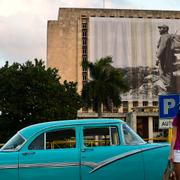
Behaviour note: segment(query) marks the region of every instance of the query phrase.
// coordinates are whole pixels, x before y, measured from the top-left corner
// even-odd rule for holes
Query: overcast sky
[[[46,61],[47,21],[50,20],[57,20],[58,12],[59,7],[69,7],[102,8],[104,4],[106,8],[147,9],[158,10],[180,10],[180,0],[0,0],[0,66],[4,65],[6,60],[11,63],[16,62],[22,63],[28,60],[32,60],[35,58],[42,59]]]

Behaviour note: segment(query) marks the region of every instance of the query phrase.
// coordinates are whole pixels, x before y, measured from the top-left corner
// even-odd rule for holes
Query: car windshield
[[[132,145],[145,144],[146,142],[137,134],[126,124],[122,124],[122,128],[123,138],[124,144],[128,145]]]
[[[0,150],[3,151],[17,151],[22,145],[25,141],[25,140],[21,135],[17,133],[17,134],[12,137]]]

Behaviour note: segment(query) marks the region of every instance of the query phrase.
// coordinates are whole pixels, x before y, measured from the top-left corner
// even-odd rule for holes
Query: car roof
[[[66,120],[60,120],[47,122],[35,124],[24,128],[18,132],[23,136],[23,137],[27,139],[34,134],[44,129],[47,129],[53,127],[60,126],[58,127],[63,126],[61,127],[66,126],[82,125],[91,124],[105,124],[118,123],[122,123],[125,121],[118,119],[99,118],[97,119],[84,119]]]

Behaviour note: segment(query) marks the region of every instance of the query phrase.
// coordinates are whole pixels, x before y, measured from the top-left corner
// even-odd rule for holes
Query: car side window
[[[30,145],[28,149],[31,150],[40,150],[44,149],[44,133],[40,135],[36,138],[34,140]]]
[[[74,148],[76,147],[75,134],[75,130],[73,129],[63,129],[61,130],[51,131],[44,133],[40,135],[30,144],[28,149],[31,150],[54,149],[70,148]]]
[[[83,131],[84,145],[87,147],[104,146],[114,146],[119,145],[119,138],[118,131],[117,127],[113,126],[108,126],[110,127],[102,127],[84,128]]]
[[[74,148],[76,147],[75,136],[75,130],[73,129],[66,129],[62,130],[47,132],[46,135],[46,149],[55,149],[70,148]]]

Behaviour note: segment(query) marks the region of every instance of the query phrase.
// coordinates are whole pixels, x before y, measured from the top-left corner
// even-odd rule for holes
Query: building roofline
[[[86,8],[72,7],[73,8],[67,7],[59,7],[59,10],[77,10],[77,11],[81,10],[100,11],[98,10],[109,11],[131,11],[142,12],[146,12],[144,11],[149,12],[164,12],[169,13],[173,12],[176,13],[180,13],[180,11],[178,10],[158,10],[142,9],[129,9],[121,8],[123,9],[111,8],[93,8],[89,7],[91,8]]]

